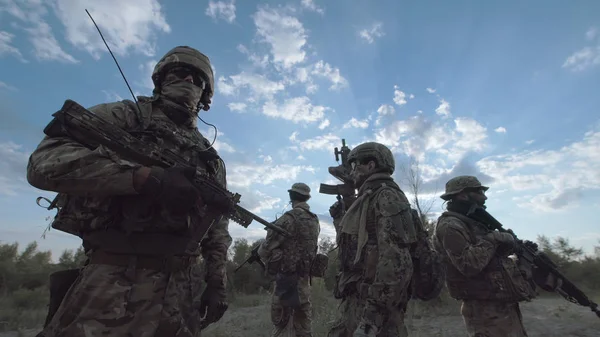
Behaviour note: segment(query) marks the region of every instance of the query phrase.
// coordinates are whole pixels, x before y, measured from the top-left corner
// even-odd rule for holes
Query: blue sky
[[[35,197],[55,195],[29,186],[24,178],[27,158],[42,138],[42,129],[67,98],[88,106],[131,97],[123,80],[85,11],[87,7],[103,32],[136,94],[151,94],[151,70],[157,60],[174,45],[191,45],[211,57],[216,77],[216,91],[210,111],[202,114],[203,119],[219,128],[216,145],[227,163],[230,190],[242,194],[242,204],[269,220],[286,207],[287,188],[297,181],[307,182],[313,190],[312,209],[322,215],[323,236],[335,234],[326,211],[336,198],[318,193],[319,182],[333,182],[326,168],[336,164],[332,150],[345,138],[350,147],[371,139],[389,145],[396,155],[398,181],[407,188],[401,168],[418,161],[423,178],[422,199],[433,200],[432,217],[442,212],[440,195],[448,178],[457,174],[475,174],[489,186],[488,210],[523,238],[534,239],[538,234],[567,236],[573,244],[592,252],[600,237],[595,211],[600,205],[600,3],[596,1],[507,1],[499,2],[463,1],[349,1],[345,0],[245,1],[204,1],[106,0],[102,1],[64,0],[0,0],[0,237],[3,242],[19,242],[22,246],[36,239],[42,249],[52,249],[56,257],[62,249],[77,248],[79,239],[54,231],[39,239],[54,213],[36,206]],[[264,236],[262,226],[254,224],[247,230],[233,223],[229,227],[234,238],[245,237],[251,240]],[[214,130],[200,123],[199,129],[211,140]]]

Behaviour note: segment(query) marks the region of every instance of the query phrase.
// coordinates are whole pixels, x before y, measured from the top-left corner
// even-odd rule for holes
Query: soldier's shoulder
[[[435,226],[435,232],[445,231],[450,228],[458,230],[463,230],[466,228],[466,224],[462,220],[457,217],[453,216],[450,214],[444,213],[439,217],[437,222]]]
[[[147,115],[147,110],[151,110],[151,103],[149,102],[147,97],[138,97],[138,104],[128,98],[123,100],[101,103],[93,106],[88,109],[98,115],[112,122],[116,122],[123,127],[131,127],[137,125],[139,122],[139,117]],[[142,111],[138,110],[138,105]]]
[[[407,198],[403,192],[393,188],[385,187],[378,191],[375,197],[375,206],[378,211],[384,216],[392,216],[400,213],[404,211],[410,211],[411,206]]]

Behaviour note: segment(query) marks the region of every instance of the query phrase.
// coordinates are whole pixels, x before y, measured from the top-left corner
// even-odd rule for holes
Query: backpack
[[[417,211],[413,209],[411,209],[414,224],[417,235],[418,241],[413,247],[412,251],[413,267],[413,276],[411,281],[412,291],[412,296],[424,301],[428,301],[439,296],[445,283],[446,273],[442,258],[438,252],[434,250],[429,238],[428,234],[424,227]]]

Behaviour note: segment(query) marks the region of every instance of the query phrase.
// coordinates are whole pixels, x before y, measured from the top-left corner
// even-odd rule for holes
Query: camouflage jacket
[[[433,242],[436,251],[441,252],[446,268],[446,281],[449,292],[453,298],[463,300],[493,300],[507,302],[515,302],[523,300],[528,300],[534,297],[534,290],[523,276],[514,260],[497,252],[498,244],[486,236],[490,231],[475,221],[459,213],[451,212],[444,212],[434,227]]]
[[[269,273],[272,274],[280,273],[287,274],[294,273],[300,276],[308,276],[312,262],[316,255],[318,246],[318,239],[320,232],[320,224],[317,215],[309,211],[310,207],[306,202],[296,203],[293,209],[283,214],[274,224],[292,233],[292,237],[287,238],[271,230],[268,230],[266,239],[261,245],[258,252],[261,259],[266,262]]]
[[[90,150],[65,136],[51,137],[46,136],[28,159],[27,178],[30,184],[40,189],[58,192],[59,213],[51,226],[55,228],[83,238],[85,243],[88,236],[113,230],[115,234],[124,232],[131,233],[155,233],[159,235],[181,237],[189,234],[191,227],[197,224],[199,215],[192,212],[185,217],[174,218],[169,216],[161,206],[147,200],[138,194],[133,186],[133,172],[141,165],[120,158],[117,154],[103,146]],[[206,149],[210,143],[200,133],[194,123],[178,126],[170,120],[156,103],[146,97],[139,97],[141,121],[133,110],[136,106],[130,100],[94,105],[89,110],[141,139],[178,152],[193,164],[208,171],[217,181],[226,187],[226,174],[224,165],[218,161],[202,162],[199,158],[199,151]],[[222,283],[226,272],[225,265],[228,248],[231,244],[227,219],[223,219],[211,227],[201,244],[189,244],[186,253],[192,255],[202,254],[206,264],[208,282]],[[160,255],[160,245],[155,253]]]
[[[345,297],[357,292],[366,303],[363,320],[379,329],[383,323],[379,318],[385,316],[384,313],[399,307],[408,300],[410,284],[413,272],[411,249],[418,239],[409,202],[405,195],[389,175],[383,174],[375,174],[369,178],[359,190],[357,199],[346,213],[341,223],[339,249],[340,271],[335,297]],[[353,232],[346,229],[349,223],[360,222],[359,217],[352,217],[353,209],[360,209],[366,206],[366,228]]]

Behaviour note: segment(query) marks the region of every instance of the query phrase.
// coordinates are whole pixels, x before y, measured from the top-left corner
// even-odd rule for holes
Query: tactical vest
[[[193,211],[183,216],[174,217],[159,204],[143,196],[138,195],[105,197],[88,197],[59,194],[56,199],[59,211],[52,224],[53,228],[81,237],[89,247],[100,246],[109,251],[117,253],[134,254],[163,255],[182,254],[184,249],[189,243],[191,234],[201,219],[198,211]],[[142,120],[127,131],[142,141],[155,143],[162,148],[177,152],[191,164],[203,169],[218,181],[224,178],[223,166],[218,160],[207,162],[201,160],[201,151],[210,147],[210,142],[195,128],[186,129],[178,128],[155,104],[140,97],[141,116]],[[116,103],[111,109],[120,108],[129,110],[134,116],[135,104],[128,100]],[[212,147],[208,151],[216,152]]]
[[[320,225],[317,215],[301,207],[297,207],[285,213],[293,219],[293,223],[288,230],[291,231],[292,238],[288,239],[282,248],[282,259],[280,269],[281,274],[295,274],[299,276],[307,276],[310,271],[311,265],[316,255],[318,246],[319,227]]]
[[[532,299],[535,295],[534,291],[519,270],[515,262],[507,257],[502,257],[494,255],[486,267],[478,274],[474,276],[468,277],[461,273],[449,260],[446,254],[443,254],[446,267],[446,282],[450,296],[458,300],[488,300],[506,302],[518,302]],[[459,213],[446,211],[442,214],[438,220],[438,225],[448,217],[453,217],[458,219],[465,225],[470,235],[468,239],[471,243],[476,242],[478,238],[490,232],[485,226]],[[434,243],[438,251],[444,251],[439,237],[435,238]]]

